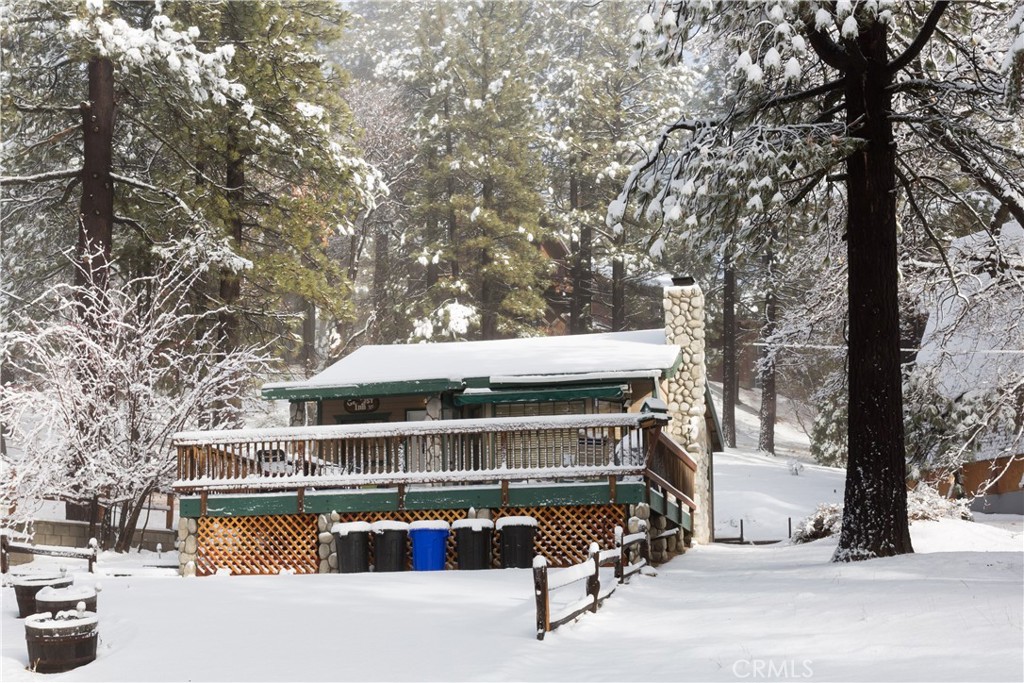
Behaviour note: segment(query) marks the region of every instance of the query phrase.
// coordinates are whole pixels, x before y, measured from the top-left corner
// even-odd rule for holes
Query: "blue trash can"
[[[424,520],[411,523],[408,532],[412,547],[412,567],[414,571],[430,571],[443,570],[445,566],[447,539],[449,535],[449,524],[442,520]]]

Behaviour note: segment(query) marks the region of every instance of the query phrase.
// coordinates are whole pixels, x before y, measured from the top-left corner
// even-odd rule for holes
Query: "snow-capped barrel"
[[[536,518],[529,516],[508,516],[498,519],[495,525],[500,537],[501,558],[502,568],[531,568],[535,554],[534,541],[538,524]]]
[[[37,612],[36,603],[36,595],[45,587],[64,588],[72,585],[74,578],[70,576],[48,575],[38,575],[36,576],[25,576],[16,578],[13,582],[20,618],[25,618]]]
[[[37,612],[50,612],[55,613],[75,609],[79,602],[84,602],[86,611],[97,612],[97,591],[95,587],[71,585],[63,588],[48,586],[41,589],[35,596],[36,608]]]
[[[82,603],[82,609],[70,610],[53,613],[47,612],[31,615],[25,619],[25,632],[30,670],[42,673],[51,673],[67,671],[91,662],[96,659],[98,637],[98,618],[94,612],[85,611]]]

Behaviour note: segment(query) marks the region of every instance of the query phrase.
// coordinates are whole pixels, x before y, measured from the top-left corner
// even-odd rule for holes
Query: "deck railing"
[[[664,450],[658,438],[668,418],[658,414],[628,413],[538,417],[500,418],[304,427],[274,429],[185,432],[174,435],[179,459],[175,488],[182,493],[209,491],[276,490],[307,487],[341,488],[371,485],[461,484],[540,479],[578,480],[646,474],[656,450]],[[685,486],[685,478],[662,467],[657,474],[670,485]]]

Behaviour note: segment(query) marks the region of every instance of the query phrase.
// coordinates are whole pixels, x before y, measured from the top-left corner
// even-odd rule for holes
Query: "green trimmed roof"
[[[645,331],[469,342],[364,346],[308,380],[266,384],[261,394],[267,399],[310,400],[372,396],[431,394],[461,391],[467,387],[512,389],[553,387],[597,389],[598,393],[607,391],[607,387],[633,379],[671,376],[679,365],[681,354],[679,347],[665,344],[664,330],[658,329]]]

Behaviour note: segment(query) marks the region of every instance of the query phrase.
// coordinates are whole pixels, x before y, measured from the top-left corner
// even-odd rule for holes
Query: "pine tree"
[[[392,56],[387,64],[389,74],[403,84],[410,108],[415,111],[420,171],[411,194],[415,220],[424,227],[412,238],[418,246],[419,283],[410,312],[419,319],[413,334],[430,338],[439,327],[447,334],[484,338],[508,337],[531,333],[543,317],[547,265],[536,244],[540,237],[539,161],[532,147],[536,128],[533,90],[525,75],[528,35],[534,29],[529,4],[487,2],[474,5],[439,4],[419,12],[413,48]]]
[[[843,528],[835,560],[850,560],[912,552],[906,516],[906,491],[899,342],[897,250],[897,196],[902,168],[914,169],[919,150],[941,151],[960,166],[963,174],[1015,214],[1023,214],[1018,154],[1000,144],[1011,126],[995,112],[1020,107],[1019,74],[1024,50],[995,51],[991,58],[970,48],[971,35],[995,39],[1007,14],[999,8],[934,3],[921,15],[918,6],[874,3],[748,5],[660,0],[640,23],[654,50],[676,59],[693,36],[710,34],[735,50],[735,106],[712,119],[683,118],[668,128],[626,183],[647,204],[674,199],[686,202],[698,217],[706,216],[721,199],[757,215],[774,201],[801,201],[842,167],[845,186],[849,300],[849,450]],[[915,188],[904,186],[909,202]]]

